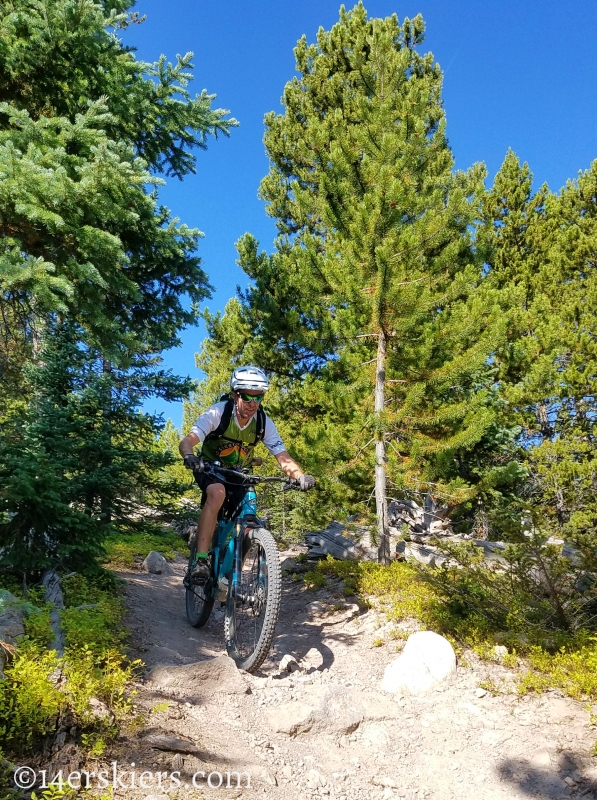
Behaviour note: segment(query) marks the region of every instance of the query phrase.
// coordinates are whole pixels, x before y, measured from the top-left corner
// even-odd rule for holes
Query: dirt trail
[[[315,593],[305,589],[302,583],[285,578],[281,614],[271,655],[256,677],[229,671],[231,662],[223,657],[223,611],[216,606],[206,627],[196,631],[186,623],[182,582],[184,563],[179,559],[169,575],[150,575],[138,572],[120,573],[126,582],[126,599],[134,653],[149,666],[170,665],[172,674],[197,661],[211,672],[210,681],[174,688],[147,681],[139,687],[139,704],[146,714],[147,726],[138,735],[123,737],[112,756],[121,764],[135,762],[137,770],[180,770],[180,788],[115,791],[116,798],[267,797],[289,800],[317,797],[344,800],[406,798],[410,800],[492,800],[536,797],[548,800],[575,797],[597,800],[597,760],[589,755],[596,735],[583,706],[552,691],[539,697],[484,693],[478,684],[489,678],[498,684],[513,677],[505,668],[468,657],[468,666],[459,665],[454,682],[420,697],[388,695],[379,689],[385,666],[396,656],[400,642],[389,636],[391,627],[376,609],[361,609],[344,598],[337,583]],[[191,776],[196,773],[239,771],[251,774],[251,788],[192,788]],[[185,739],[192,754],[168,752],[151,746],[152,734]],[[293,673],[278,673],[280,658],[290,652],[303,668]],[[405,631],[416,630],[416,624],[401,624]]]

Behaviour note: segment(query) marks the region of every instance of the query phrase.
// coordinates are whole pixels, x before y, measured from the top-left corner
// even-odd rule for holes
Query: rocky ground
[[[251,798],[266,796],[286,800],[321,797],[339,800],[358,800],[399,798],[444,800],[536,798],[597,798],[597,760],[589,755],[597,735],[584,706],[555,692],[519,698],[515,693],[492,694],[479,686],[487,681],[506,687],[514,676],[504,667],[465,656],[452,681],[420,696],[386,694],[379,689],[386,665],[397,656],[407,634],[417,629],[416,623],[400,625],[398,635],[378,610],[361,608],[344,597],[337,582],[315,593],[286,576],[280,619],[272,654],[256,676],[239,673],[223,651],[223,610],[216,607],[206,627],[197,631],[186,624],[182,578],[185,566],[182,560],[170,566],[170,574],[123,573],[134,653],[148,665],[145,680],[138,685],[138,703],[145,715],[145,727],[121,738],[107,761],[117,760],[120,769],[178,774],[179,788],[164,777],[161,789],[146,780],[146,789],[116,789],[114,796],[147,800],[221,796]],[[228,789],[226,772],[250,773],[251,786],[239,788],[233,775]],[[279,668],[284,655],[291,654],[299,665],[286,657],[292,672]],[[204,783],[210,774],[213,787],[223,775],[222,788],[209,788]],[[198,789],[192,787],[192,775],[206,773],[195,780]]]

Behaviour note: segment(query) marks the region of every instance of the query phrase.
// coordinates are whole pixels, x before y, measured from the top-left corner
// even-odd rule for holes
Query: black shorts
[[[226,491],[226,500],[224,504],[223,509],[231,514],[243,500],[247,489],[245,485],[235,485],[232,483],[225,483],[223,480],[208,474],[203,472],[194,474],[195,481],[202,491],[201,508],[204,504],[206,499],[206,490],[209,485],[215,484],[219,484],[223,485]],[[238,477],[239,482],[244,479],[240,474]],[[235,479],[230,476],[226,479],[232,481]]]

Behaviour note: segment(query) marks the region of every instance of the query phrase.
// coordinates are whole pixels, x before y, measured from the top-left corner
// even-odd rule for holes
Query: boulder
[[[314,710],[312,706],[295,701],[279,704],[275,708],[265,710],[264,715],[272,731],[276,733],[281,733],[290,736],[295,736],[299,734],[309,732],[313,726],[313,714]]]
[[[229,694],[245,694],[248,690],[248,684],[239,671],[234,661],[225,654],[212,659],[200,662],[196,662],[182,666],[157,666],[149,673],[148,680],[156,686],[179,697],[183,696],[192,702],[212,697],[214,693]]]
[[[429,631],[423,631],[412,634],[409,638],[400,656],[392,661],[386,668],[381,686],[382,690],[393,693],[403,690],[412,694],[423,694],[435,686],[450,679],[456,673],[456,657],[452,646],[444,637]]]
[[[3,669],[10,653],[17,643],[20,637],[24,635],[24,621],[25,611],[18,599],[8,591],[0,590],[0,680],[4,678]]]
[[[107,705],[98,699],[91,697],[88,704],[90,713],[95,719],[102,720],[106,720],[110,722],[114,722],[114,715]]]
[[[170,573],[170,567],[164,556],[156,551],[151,551],[147,556],[143,562],[143,567],[145,571],[154,574],[166,574]]]
[[[508,656],[508,650],[506,646],[500,645],[495,645],[493,649],[494,656],[500,659],[502,659]]]
[[[278,705],[274,708],[265,711],[265,717],[272,731],[292,736],[301,734],[318,732],[344,734],[353,732],[367,716],[359,693],[346,691],[346,687],[335,685],[327,687],[312,687],[305,702],[292,701]]]
[[[311,567],[305,562],[300,562],[292,558],[288,557],[282,561],[280,565],[282,572],[298,573],[302,573],[308,571]]]

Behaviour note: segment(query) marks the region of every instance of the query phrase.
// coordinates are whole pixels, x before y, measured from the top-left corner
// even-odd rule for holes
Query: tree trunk
[[[102,410],[103,416],[102,426],[110,442],[110,446],[104,454],[103,466],[107,467],[111,467],[112,463],[111,442],[112,438],[111,423],[112,399],[111,392],[111,380],[104,389],[103,408]],[[107,493],[102,493],[100,497],[100,513],[103,525],[109,525],[112,520],[112,505],[111,490]],[[104,357],[102,359],[102,372],[106,375],[111,376],[112,370],[112,362]]]
[[[375,390],[375,418],[377,429],[375,479],[375,490],[378,534],[378,562],[384,564],[390,564],[390,544],[388,532],[386,482],[386,445],[384,432],[380,427],[381,416],[384,410],[385,396],[386,352],[386,337],[384,331],[380,330],[378,337]]]

